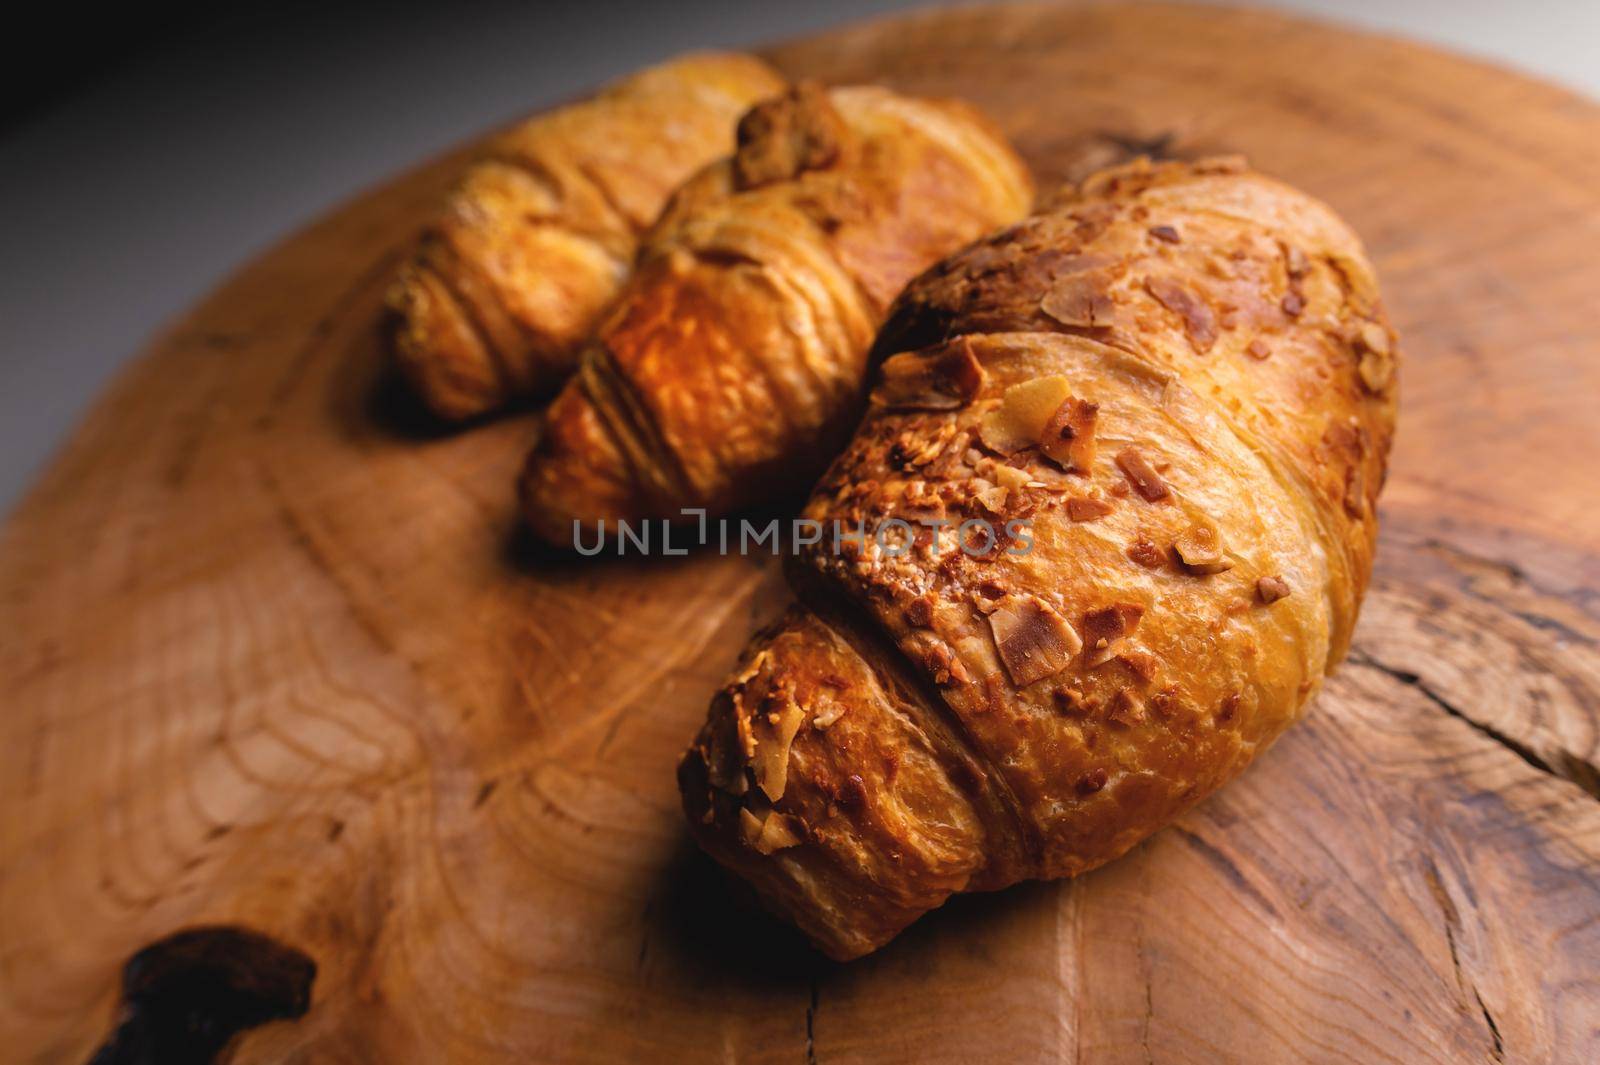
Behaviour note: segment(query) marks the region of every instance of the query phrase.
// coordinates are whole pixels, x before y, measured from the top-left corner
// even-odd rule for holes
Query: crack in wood
[[[1561,764],[1555,766],[1531,748],[1497,728],[1480,721],[1442,695],[1417,673],[1382,662],[1366,650],[1352,647],[1348,656],[1350,663],[1366,666],[1391,678],[1414,690],[1448,715],[1462,721],[1477,732],[1515,755],[1528,765],[1541,773],[1569,782],[1594,799],[1600,800],[1600,786],[1596,786],[1597,770],[1572,754],[1563,752]]]
[[[1461,576],[1461,583],[1454,585],[1461,594],[1499,610],[1503,610],[1534,628],[1569,640],[1589,649],[1600,644],[1594,636],[1548,614],[1525,607],[1508,607],[1502,598],[1487,593],[1477,583],[1485,572],[1495,574],[1509,586],[1564,605],[1591,620],[1592,595],[1579,591],[1568,591],[1552,587],[1535,579],[1522,568],[1502,559],[1466,549],[1438,537],[1429,537],[1420,541],[1419,548],[1439,559]]]
[[[1458,991],[1465,992],[1469,990],[1484,1020],[1491,1043],[1491,1053],[1495,1061],[1504,1061],[1504,1042],[1497,1022],[1484,1000],[1475,980],[1464,971],[1460,957],[1457,935],[1460,928],[1460,915],[1444,884],[1436,864],[1431,855],[1425,854],[1423,872],[1431,894],[1442,916],[1444,933]]]
[[[1505,559],[1466,548],[1439,535],[1430,535],[1418,540],[1418,546],[1469,577],[1472,570],[1495,572],[1510,585],[1528,589],[1540,596],[1560,601],[1586,613],[1595,596],[1593,590],[1579,589],[1568,591],[1552,587],[1536,579],[1523,567]],[[1583,643],[1592,645],[1595,641],[1592,637],[1572,630],[1562,623],[1541,615],[1535,615],[1541,622],[1529,622],[1540,626],[1553,625]],[[1468,595],[1499,606],[1497,601],[1472,588],[1470,584],[1464,590]]]
[[[818,977],[813,973],[809,981],[810,1000],[806,1013],[806,1065],[817,1065],[818,1058],[816,1054],[815,1037],[815,1020],[819,1005],[820,991]]]
[[[1485,1003],[1475,984],[1472,984],[1472,991],[1488,1028],[1492,1041],[1491,1052],[1495,1061],[1501,1062],[1505,1061],[1504,1043],[1497,1023],[1493,1015]]]
[[[1170,831],[1189,844],[1191,848],[1222,874],[1234,887],[1247,896],[1264,912],[1275,918],[1281,917],[1277,909],[1259,888],[1247,878],[1230,857],[1200,836],[1181,825],[1172,825]]]
[[[1135,950],[1140,978],[1143,986],[1143,1015],[1141,1019],[1140,1043],[1146,1065],[1154,1065],[1155,1060],[1151,1048],[1151,1032],[1154,1014],[1153,997],[1153,981],[1154,973],[1147,957],[1142,923],[1136,935]]]

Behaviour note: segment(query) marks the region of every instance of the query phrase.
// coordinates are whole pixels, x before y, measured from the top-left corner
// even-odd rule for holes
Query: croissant
[[[810,483],[846,438],[860,412],[867,353],[889,304],[908,279],[956,247],[1025,214],[1033,196],[1028,172],[1000,135],[963,103],[906,97],[878,87],[823,89],[809,84],[754,108],[739,122],[735,155],[701,172],[679,191],[644,244],[633,276],[581,360],[580,370],[556,399],[520,482],[524,509],[532,529],[555,544],[571,544],[575,522],[672,518],[688,507],[720,513],[766,501],[787,485]]]
[[[578,350],[625,278],[642,232],[652,224],[674,189],[690,175],[731,150],[736,120],[752,103],[783,91],[782,78],[753,56],[704,52],[656,66],[611,85],[594,98],[527,121],[497,138],[461,182],[388,293],[396,324],[394,348],[399,368],[426,403],[442,418],[461,419],[491,410],[511,400],[553,390],[572,370]]]
[[[697,841],[830,955],[843,960],[872,951],[952,894],[1075,875],[1115,858],[1234,777],[1296,717],[1347,648],[1376,547],[1375,511],[1396,416],[1396,346],[1359,240],[1327,207],[1230,159],[1189,164],[1135,165],[1097,174],[1024,222],[961,251],[910,284],[879,335],[880,370],[863,424],[816,488],[804,513],[824,534],[793,557],[789,577],[801,603],[752,643],[679,767],[681,798]]]

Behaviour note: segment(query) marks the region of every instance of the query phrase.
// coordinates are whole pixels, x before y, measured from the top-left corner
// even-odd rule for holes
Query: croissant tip
[[[648,511],[624,454],[618,450],[598,413],[577,384],[569,384],[539,421],[536,440],[525,461],[518,482],[519,505],[526,522],[537,536],[556,547],[572,547],[576,528],[602,532],[606,523],[644,519]]]

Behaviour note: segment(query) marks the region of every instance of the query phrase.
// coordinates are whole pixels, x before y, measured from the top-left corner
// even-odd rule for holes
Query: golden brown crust
[[[566,376],[601,311],[621,287],[641,234],[651,225],[673,189],[690,174],[730,150],[736,120],[753,102],[783,91],[783,79],[754,56],[703,52],[654,67],[609,86],[594,98],[527,121],[496,138],[485,155],[464,177],[389,294],[396,316],[395,347],[398,365],[426,402],[442,417],[459,419],[494,409],[512,399],[550,390]]]
[[[1234,776],[1293,720],[1346,647],[1375,549],[1374,509],[1395,420],[1394,344],[1357,239],[1321,204],[1230,161],[1126,167],[1093,177],[1037,216],[955,255],[908,286],[879,337],[885,361],[866,421],[816,489],[805,514],[827,528],[874,529],[885,517],[952,523],[899,555],[868,538],[863,550],[822,540],[793,567],[803,606],[761,638],[745,671],[718,698],[679,775],[699,841],[836,958],[869,952],[949,892],[1076,874],[1117,856]],[[899,734],[876,735],[886,712],[872,678],[908,677],[900,716],[928,727],[929,765],[982,767],[976,775],[896,777]],[[790,752],[781,796],[762,795],[760,817],[783,817],[756,848],[741,834],[754,766],[773,776],[777,742]],[[804,695],[838,667],[840,641],[858,649],[860,675],[823,731]],[[916,817],[843,819],[828,799],[854,777]],[[924,823],[945,826],[940,852],[961,856],[937,872],[892,863]],[[791,691],[802,712],[792,736],[767,733],[764,692]],[[743,762],[716,739],[743,731],[755,741]],[[962,536],[955,524],[981,518],[999,534]],[[853,716],[875,736],[867,741],[836,730]]]
[[[1020,161],[990,126],[961,104],[904,97],[880,88],[821,89],[805,85],[754,110],[741,122],[737,154],[697,175],[678,192],[643,246],[634,276],[606,318],[589,355],[605,382],[602,419],[622,432],[614,451],[629,460],[626,470],[602,470],[595,492],[586,492],[564,465],[599,470],[595,460],[560,447],[569,434],[551,433],[530,458],[521,486],[531,526],[556,543],[569,543],[574,519],[674,517],[683,506],[721,512],[769,499],[775,485],[805,483],[818,472],[857,416],[868,347],[890,301],[906,281],[946,252],[1027,210],[1032,190]],[[639,489],[626,514],[603,505],[609,484],[630,476]],[[581,416],[571,402],[565,416]]]

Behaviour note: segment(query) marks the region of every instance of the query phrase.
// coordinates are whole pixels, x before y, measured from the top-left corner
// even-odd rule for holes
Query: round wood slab
[[[686,840],[672,770],[723,670],[785,595],[770,558],[560,559],[533,550],[517,535],[510,484],[533,429],[524,416],[449,435],[429,428],[382,378],[381,290],[463,157],[431,164],[365,196],[274,249],[177,323],[108,392],[5,528],[0,554],[0,1042],[8,1061],[84,1062],[114,1030],[125,959],[185,927],[233,928],[158,946],[129,972],[130,1020],[175,1008],[198,988],[262,1007],[233,1045],[237,1062],[704,1061],[1600,1061],[1600,108],[1536,82],[1411,45],[1263,13],[1155,6],[967,9],[871,23],[770,51],[790,74],[968,97],[1001,121],[1046,185],[1137,150],[1177,156],[1231,151],[1331,202],[1369,241],[1405,348],[1402,428],[1383,510],[1383,551],[1354,652],[1307,717],[1238,782],[1119,862],[1078,880],[953,901],[872,958],[833,966],[740,899]]]

